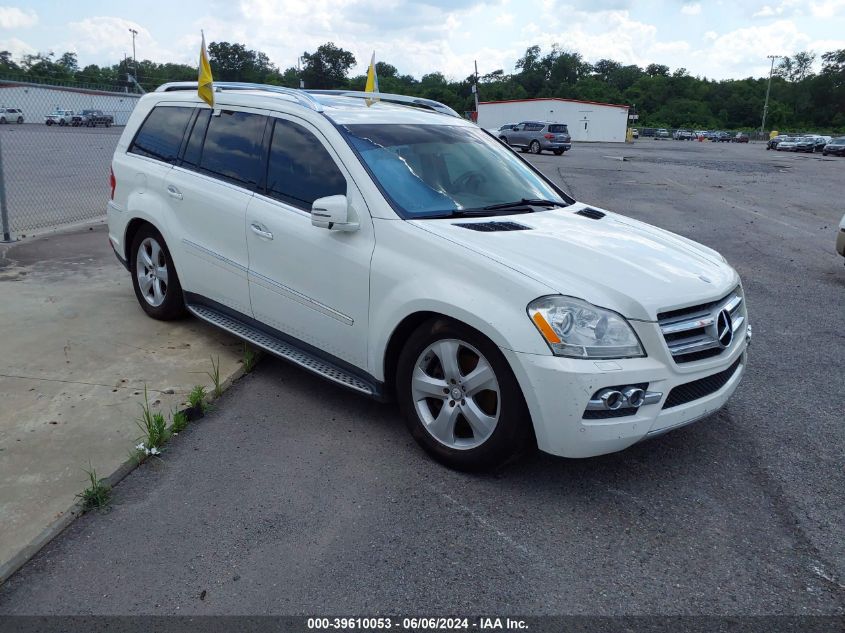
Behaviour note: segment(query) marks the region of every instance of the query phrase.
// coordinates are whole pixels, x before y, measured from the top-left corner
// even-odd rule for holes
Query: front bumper
[[[734,392],[742,378],[747,364],[747,337],[742,337],[719,357],[677,366],[668,354],[610,361],[570,359],[548,355],[527,354],[503,350],[521,386],[530,411],[539,448],[551,454],[574,458],[590,457],[622,450],[648,437],[661,434],[711,415],[723,406]],[[643,405],[632,416],[600,419],[585,419],[584,414],[588,401],[599,390],[610,386],[633,385],[648,382],[648,392],[659,392],[663,395],[656,403]],[[707,395],[676,406],[664,408],[668,396],[674,388],[726,371],[739,360],[737,368],[724,385]]]

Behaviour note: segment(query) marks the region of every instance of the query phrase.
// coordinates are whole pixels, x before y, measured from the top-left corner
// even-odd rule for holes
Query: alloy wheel
[[[168,270],[165,252],[154,238],[148,237],[141,242],[136,255],[136,276],[141,293],[147,303],[154,307],[161,306],[165,300],[168,286]]]
[[[440,339],[425,348],[416,361],[411,378],[411,397],[417,414],[427,432],[439,442],[452,449],[465,450],[478,447],[490,438],[497,426],[501,410],[500,389],[493,367],[479,350],[465,342],[457,339]]]

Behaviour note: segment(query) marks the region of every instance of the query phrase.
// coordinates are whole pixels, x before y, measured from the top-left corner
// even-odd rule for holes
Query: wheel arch
[[[500,337],[498,332],[492,334],[484,331],[468,320],[435,310],[419,310],[405,316],[392,331],[386,343],[382,357],[382,367],[386,395],[394,396],[394,378],[397,370],[399,357],[406,342],[413,332],[423,324],[431,320],[440,319],[456,323],[472,330],[489,341],[493,345],[500,346],[496,339]]]
[[[153,222],[146,218],[136,216],[131,220],[127,224],[124,235],[123,246],[125,261],[130,262],[131,256],[130,250],[136,234],[144,225],[148,225],[157,231],[164,238],[163,233],[160,227],[156,226]]]

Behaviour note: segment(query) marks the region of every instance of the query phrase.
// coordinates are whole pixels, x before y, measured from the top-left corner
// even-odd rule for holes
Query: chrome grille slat
[[[733,345],[733,340],[726,348],[718,341],[719,314],[724,310],[730,315],[732,334],[736,334],[743,327],[745,320],[742,291],[738,288],[728,295],[719,300],[687,308],[677,309],[658,315],[658,323],[667,345],[669,351],[676,363],[690,362],[701,358],[703,353],[706,357],[717,355]]]

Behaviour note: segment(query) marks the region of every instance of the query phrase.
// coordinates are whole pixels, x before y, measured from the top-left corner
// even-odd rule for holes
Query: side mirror
[[[335,195],[317,199],[312,204],[311,218],[313,226],[338,231],[355,231],[359,229],[359,224],[353,210],[351,209],[346,195]]]

